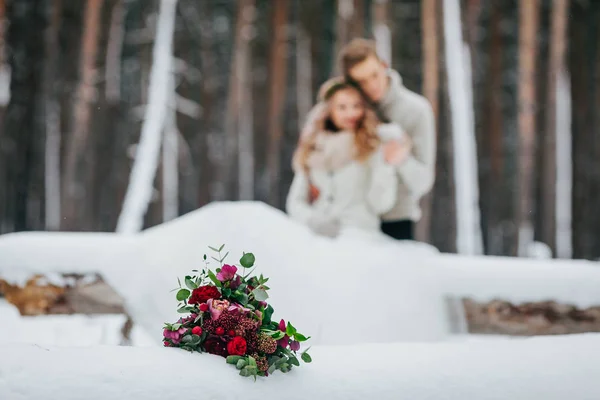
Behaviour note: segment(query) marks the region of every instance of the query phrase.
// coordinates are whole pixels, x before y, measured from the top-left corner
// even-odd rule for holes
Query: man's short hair
[[[355,38],[348,43],[341,49],[338,60],[341,72],[346,78],[350,78],[349,73],[350,69],[364,61],[369,57],[373,56],[377,59],[379,59],[376,48],[376,43],[372,40],[361,38]]]

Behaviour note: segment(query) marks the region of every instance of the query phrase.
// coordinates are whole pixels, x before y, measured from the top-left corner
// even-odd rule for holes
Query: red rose
[[[199,326],[195,326],[192,330],[192,334],[199,335],[203,334],[202,333],[202,328]]]
[[[227,345],[227,350],[230,356],[231,355],[236,355],[241,356],[245,354],[246,352],[247,346],[246,341],[243,337],[239,336],[235,336]]]
[[[221,299],[221,294],[217,288],[217,287],[211,285],[202,286],[197,288],[193,290],[191,296],[189,300],[189,304],[197,304],[204,303],[210,299]]]
[[[216,335],[223,336],[225,332],[223,327],[217,327],[215,331]]]
[[[199,306],[200,311],[204,312],[208,311],[209,308],[208,305],[209,304],[203,303]]]

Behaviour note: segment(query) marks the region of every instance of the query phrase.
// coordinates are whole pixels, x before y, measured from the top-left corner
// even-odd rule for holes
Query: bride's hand
[[[384,158],[388,164],[396,166],[400,165],[406,161],[410,155],[412,150],[412,142],[409,140],[397,141],[399,140],[393,140],[383,144]]]

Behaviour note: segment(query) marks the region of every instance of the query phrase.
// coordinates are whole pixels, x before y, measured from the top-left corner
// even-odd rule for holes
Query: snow
[[[126,301],[127,310],[136,322],[159,340],[163,322],[176,319],[174,294],[169,292],[177,285],[177,278],[203,266],[201,260],[209,245],[217,246],[224,243],[231,252],[231,260],[236,261],[243,251],[253,251],[257,257],[257,271],[271,277],[272,299],[276,309],[275,317],[288,319],[313,337],[315,343],[350,344],[372,339],[370,324],[360,324],[351,335],[339,335],[337,326],[360,312],[370,315],[370,320],[386,331],[376,338],[381,341],[414,340],[442,340],[448,333],[444,300],[433,271],[421,267],[413,261],[437,254],[436,250],[424,244],[368,241],[359,236],[337,241],[313,236],[307,228],[292,221],[283,213],[261,203],[246,202],[213,204],[137,235],[98,234],[20,233],[0,237],[0,275],[8,279],[22,279],[35,272],[98,272]],[[322,308],[324,303],[337,311],[330,314],[315,314],[314,310]],[[364,300],[364,295],[381,292],[375,305]],[[345,287],[343,291],[331,291],[337,287]]]
[[[149,87],[149,98],[141,134],[140,142],[137,148],[136,155],[122,209],[117,225],[117,231],[121,233],[132,233],[140,231],[143,226],[143,219],[154,188],[153,184],[160,155],[161,134],[163,130],[167,116],[167,105],[169,101],[170,78],[172,63],[172,40],[174,28],[177,0],[161,0],[157,25],[156,36],[153,51],[153,59]]]
[[[13,306],[0,298],[0,320],[11,328],[0,330],[0,343],[25,344],[36,344],[42,346],[61,346],[80,347],[100,345],[120,345],[122,341],[122,335],[121,330],[126,321],[126,316],[118,314],[94,315],[47,315],[22,317],[15,306]],[[131,340],[133,346],[151,346],[155,343],[143,329],[134,326],[131,333]]]
[[[312,348],[313,363],[305,364],[286,375],[278,373],[255,381],[237,376],[237,371],[220,357],[204,354],[190,353],[177,349],[97,346],[86,348],[68,348],[28,345],[0,345],[0,397],[15,400],[39,398],[69,400],[100,400],[120,398],[143,398],[147,400],[162,400],[166,398],[186,398],[201,390],[203,399],[239,399],[254,400],[280,397],[284,392],[286,399],[371,399],[524,400],[538,399],[551,400],[577,399],[592,400],[600,399],[600,387],[597,383],[597,372],[600,367],[600,358],[590,356],[590,349],[600,346],[600,335],[590,334],[558,337],[543,337],[530,339],[416,344],[400,344],[318,347]]]
[[[22,233],[0,236],[0,277],[14,281],[22,281],[34,273],[63,272],[77,273],[98,272],[125,299],[127,311],[138,324],[159,343],[162,323],[177,319],[175,295],[169,291],[177,286],[177,278],[203,266],[202,255],[208,252],[207,246],[226,244],[231,256],[227,259],[235,263],[243,251],[252,251],[257,257],[257,272],[270,276],[272,303],[275,307],[275,318],[289,319],[304,332],[313,336],[313,344],[330,345],[359,344],[375,340],[382,342],[447,340],[451,331],[445,296],[466,297],[484,301],[499,298],[513,302],[555,300],[583,307],[600,305],[600,270],[597,263],[589,261],[541,260],[441,254],[429,245],[410,242],[379,241],[356,235],[334,240],[315,236],[305,227],[289,219],[284,213],[259,202],[223,202],[209,205],[189,214],[134,235],[123,235],[108,233]],[[340,335],[339,327],[355,319],[357,315],[368,315],[369,319],[353,325],[352,333]],[[377,326],[381,333],[372,336],[372,326]],[[325,307],[334,311],[327,313],[314,312]]]
[[[478,196],[477,161],[474,125],[470,52],[462,40],[460,5],[459,0],[444,0],[444,34],[446,45],[446,64],[448,72],[448,79],[454,152],[457,228],[457,249],[459,253],[469,255],[482,254],[483,249]]]
[[[424,259],[423,264],[443,270],[444,290],[448,295],[467,297],[480,301],[489,301],[495,299],[502,299],[516,303],[552,300],[581,307],[600,306],[600,263],[582,260],[554,260],[487,256],[478,256],[468,257],[446,254],[442,254],[437,257]]]

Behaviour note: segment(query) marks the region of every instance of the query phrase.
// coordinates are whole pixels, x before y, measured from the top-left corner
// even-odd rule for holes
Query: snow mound
[[[14,400],[38,398],[68,400],[104,400],[120,398],[154,400],[169,398],[187,398],[200,391],[204,399],[238,399],[255,400],[280,397],[285,392],[285,399],[349,400],[369,398],[383,400],[390,399],[506,400],[562,400],[566,399],[593,400],[600,398],[600,387],[597,383],[597,372],[600,367],[600,358],[589,356],[590,350],[600,346],[600,335],[590,334],[558,337],[472,342],[415,343],[322,347],[314,347],[311,352],[315,361],[286,375],[278,373],[256,382],[237,376],[237,371],[220,357],[165,348],[107,347],[72,348],[44,347],[29,345],[0,346],[0,397]]]
[[[447,294],[459,297],[467,297],[480,301],[489,301],[495,299],[500,299],[517,303],[552,300],[577,306],[583,308],[600,305],[600,264],[594,261],[578,260],[551,260],[487,256],[468,257],[446,254],[424,259],[421,261],[431,268],[439,268],[444,271],[446,279],[444,287]]]
[[[444,339],[450,331],[436,269],[423,267],[423,259],[439,254],[434,247],[417,243],[400,243],[357,234],[333,240],[315,236],[305,227],[291,220],[282,212],[258,202],[230,202],[213,204],[137,235],[40,233],[0,236],[0,276],[8,277],[39,272],[99,272],[126,301],[127,309],[132,318],[160,341],[163,323],[177,319],[175,295],[169,291],[177,286],[177,278],[203,266],[202,257],[208,250],[207,245],[218,246],[225,243],[231,255],[229,260],[237,261],[244,251],[252,251],[257,257],[257,272],[270,276],[272,303],[277,311],[274,317],[289,319],[304,332],[312,336],[315,344],[351,344],[368,342],[427,341]],[[354,325],[352,332],[340,332],[339,326]],[[372,326],[379,326],[380,334],[373,335]],[[356,315],[369,315],[368,319],[357,320]]]

